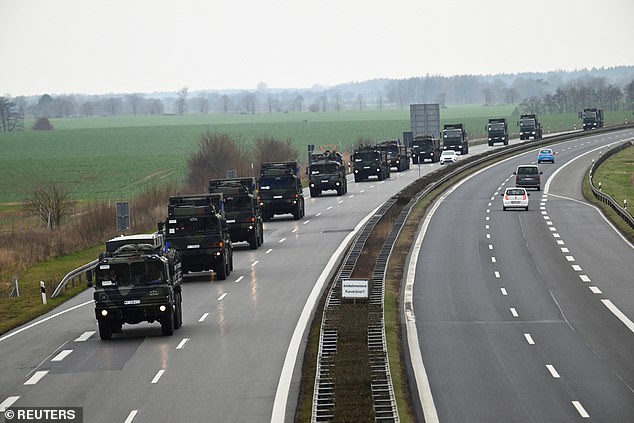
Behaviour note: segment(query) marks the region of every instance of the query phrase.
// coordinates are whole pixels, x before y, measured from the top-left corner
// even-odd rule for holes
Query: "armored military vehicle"
[[[346,171],[342,155],[337,152],[327,150],[319,153],[313,153],[311,156],[311,162],[309,165],[309,186],[311,197],[316,197],[322,194],[323,191],[331,190],[335,190],[338,196],[344,195],[347,191],[347,186]]]

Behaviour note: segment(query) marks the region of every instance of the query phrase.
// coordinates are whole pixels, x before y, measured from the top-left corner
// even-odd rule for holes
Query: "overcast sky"
[[[561,0],[362,0],[0,0],[0,95],[83,94],[121,93],[210,89],[254,89],[261,81],[271,88],[305,88],[378,78],[404,78],[429,74],[439,75],[514,73],[529,71],[570,70],[605,66],[634,65],[634,0],[573,1]]]

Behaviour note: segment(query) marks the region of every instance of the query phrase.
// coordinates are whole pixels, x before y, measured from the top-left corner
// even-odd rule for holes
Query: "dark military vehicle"
[[[209,194],[222,194],[224,201],[224,210],[232,242],[240,242],[244,241],[249,243],[251,249],[257,249],[263,242],[263,224],[261,212],[257,196],[257,191],[255,179],[247,177],[248,178],[214,179],[209,182]]]
[[[602,109],[592,108],[584,108],[583,112],[579,112],[578,116],[582,119],[582,127],[584,131],[589,130],[600,128],[604,127],[604,115]]]
[[[524,114],[520,115],[520,120],[518,121],[518,125],[520,129],[520,140],[527,140],[531,139],[538,140],[542,139],[542,124],[538,121],[537,114],[531,113],[533,114]]]
[[[396,168],[399,173],[410,168],[409,149],[404,145],[400,143],[400,140],[387,140],[376,144],[375,147],[380,150],[386,150],[388,157],[388,163],[390,168]]]
[[[362,145],[356,149],[352,157],[355,182],[366,180],[371,176],[376,176],[380,181],[390,177],[390,168],[387,153],[387,151],[378,149],[374,146],[364,146]]]
[[[225,280],[233,268],[233,252],[230,234],[224,211],[224,199],[222,194],[202,194],[200,195],[177,196],[169,197],[168,216],[164,224],[159,224],[159,228],[164,231],[166,241],[170,247],[180,252],[183,272],[213,270],[219,280]]]
[[[444,124],[442,133],[443,141],[443,150],[453,150],[462,155],[468,154],[469,150],[469,145],[467,133],[462,122],[457,124]]]
[[[309,187],[311,197],[316,197],[322,194],[323,191],[331,190],[335,190],[338,196],[344,195],[347,191],[347,186],[346,171],[342,156],[339,152],[327,151],[320,153],[313,153],[310,158],[311,162],[309,166]]]
[[[427,161],[434,163],[439,161],[442,151],[440,139],[427,135],[422,136],[413,137],[411,149],[412,162],[415,164],[423,163]]]
[[[508,126],[505,118],[490,118],[485,128],[487,131],[488,145],[493,146],[497,142],[501,142],[505,145],[508,145],[509,138],[508,131]]]
[[[135,235],[118,237],[106,242],[106,251],[101,254],[94,271],[94,290],[95,313],[98,323],[100,337],[105,340],[110,339],[113,333],[121,332],[123,323],[134,324],[146,321],[151,323],[155,321],[160,322],[163,335],[170,335],[182,325],[182,299],[181,286],[182,278],[180,256],[175,250],[165,248],[162,234],[157,233],[149,235]],[[93,279],[93,271],[88,271],[89,284]]]
[[[262,163],[258,183],[259,202],[262,212],[263,221],[267,221],[279,214],[292,214],[294,219],[297,220],[303,217],[305,213],[305,206],[300,175],[299,164],[295,161],[287,162],[270,162]]]

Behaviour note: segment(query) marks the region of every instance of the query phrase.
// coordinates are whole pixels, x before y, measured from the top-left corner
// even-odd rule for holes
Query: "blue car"
[[[539,151],[537,160],[539,162],[537,163],[548,162],[554,163],[555,161],[554,153],[552,149],[548,148],[543,148]]]

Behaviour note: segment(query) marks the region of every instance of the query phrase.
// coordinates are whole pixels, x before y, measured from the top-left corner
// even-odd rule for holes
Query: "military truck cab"
[[[259,202],[262,212],[263,221],[267,221],[280,214],[292,214],[294,219],[298,220],[305,215],[305,206],[298,162],[294,161],[288,162],[270,162],[262,163],[258,183],[258,188]]]
[[[462,155],[468,154],[469,150],[468,136],[462,123],[457,124],[444,124],[442,133],[443,141],[443,150],[453,150]]]
[[[488,123],[485,128],[487,132],[488,144],[489,146],[493,146],[495,143],[500,142],[504,145],[508,145],[509,138],[508,131],[508,126],[505,118],[492,118],[488,120]]]
[[[94,289],[95,315],[97,320],[101,339],[106,340],[111,338],[113,333],[121,332],[123,324],[137,324],[141,322],[160,322],[163,335],[169,336],[182,325],[182,293],[181,289],[182,277],[180,257],[176,251],[165,248],[162,235],[157,233],[149,235],[135,235],[114,238],[106,242],[106,251],[100,254],[98,263],[93,271],[87,272],[90,284],[94,280]]]
[[[387,153],[387,151],[378,149],[373,146],[360,146],[354,153],[352,157],[355,182],[358,182],[366,180],[371,176],[376,176],[379,181],[386,179],[390,177],[390,168]]]
[[[347,182],[345,165],[343,163],[343,159],[341,154],[337,152],[325,151],[324,153],[311,154],[311,162],[309,166],[309,187],[311,197],[316,197],[321,195],[323,191],[335,190],[338,196],[344,195],[347,191]]]
[[[442,151],[440,139],[429,136],[416,136],[412,141],[411,153],[412,157],[412,162],[415,164],[424,163],[428,161],[434,163],[439,161]]]

